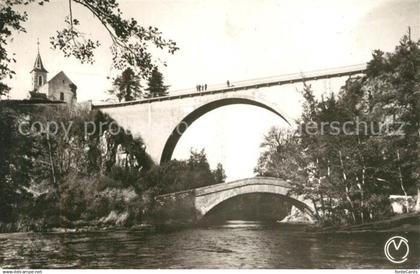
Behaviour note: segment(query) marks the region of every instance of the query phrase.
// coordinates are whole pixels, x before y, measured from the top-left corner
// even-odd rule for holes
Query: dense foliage
[[[312,201],[317,215],[325,223],[339,224],[346,223],[359,223],[382,218],[390,213],[389,195],[416,195],[420,186],[420,91],[420,41],[415,42],[404,36],[393,53],[373,52],[373,60],[369,62],[366,75],[349,78],[338,93],[325,94],[318,100],[309,85],[305,85],[302,93],[304,98],[303,112],[297,130],[286,131],[274,128],[268,133],[262,145],[265,149],[260,157],[256,170],[259,175],[280,177],[292,182],[294,192]],[[409,210],[408,200],[404,210]]]
[[[0,202],[0,231],[29,230],[43,230],[53,227],[74,227],[112,225],[130,225],[144,222],[152,210],[155,195],[223,182],[225,178],[223,167],[219,164],[216,170],[211,171],[204,152],[192,152],[190,159],[183,161],[174,160],[157,167],[145,151],[145,146],[142,140],[134,137],[116,124],[110,117],[100,112],[80,109],[69,109],[61,105],[37,106],[33,104],[15,106],[3,104],[0,110]]]
[[[96,200],[103,189],[113,189],[117,192],[130,187],[134,190],[135,178],[150,169],[153,164],[149,156],[145,153],[141,139],[136,139],[122,130],[113,135],[107,133],[112,129],[111,125],[118,127],[110,118],[100,112],[74,111],[58,105],[54,107],[2,107],[0,114],[2,122],[0,129],[2,155],[0,171],[2,175],[0,181],[1,194],[0,223],[12,223],[17,226],[13,229],[29,229],[33,226],[39,228],[50,225],[58,226],[63,222],[101,217],[87,210],[88,206],[95,210],[101,210],[100,200]],[[103,210],[102,214],[109,214],[114,207],[108,196],[107,205],[108,210]],[[118,160],[123,163],[116,164]]]
[[[226,177],[224,170],[220,163],[215,170],[211,170],[204,150],[197,152],[191,149],[190,157],[187,161],[173,160],[158,166],[153,167],[151,171],[146,174],[141,183],[142,187],[152,188],[156,194],[161,194],[175,192],[224,182]]]

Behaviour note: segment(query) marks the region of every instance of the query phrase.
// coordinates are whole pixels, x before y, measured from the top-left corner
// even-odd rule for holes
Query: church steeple
[[[35,70],[39,70],[43,72],[49,72],[44,68],[43,63],[41,57],[39,52],[38,52],[34,65],[33,70],[31,72]]]
[[[37,46],[38,44],[38,49],[37,56],[35,61],[34,66],[30,73],[31,73],[32,77],[32,85],[33,91],[35,91],[41,86],[46,83],[47,79],[47,75],[48,71],[45,68],[42,61],[39,49],[39,41],[38,39]]]

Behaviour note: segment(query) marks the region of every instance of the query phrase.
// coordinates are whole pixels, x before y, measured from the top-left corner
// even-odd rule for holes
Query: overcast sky
[[[180,49],[175,55],[163,54],[157,55],[168,63],[168,67],[161,69],[172,90],[194,87],[198,83],[224,83],[228,78],[231,82],[253,78],[363,63],[369,61],[373,49],[392,50],[410,25],[414,38],[419,38],[420,10],[419,0],[354,0],[350,1],[324,0],[265,1],[213,0],[204,1],[182,0],[120,0],[122,11],[127,17],[133,17],[145,26],[150,25],[160,28],[165,37],[176,41]],[[25,98],[31,85],[29,72],[32,68],[37,50],[36,42],[38,37],[41,44],[40,49],[44,64],[51,78],[62,69],[78,87],[78,100],[83,101],[91,99],[95,101],[107,98],[105,91],[111,86],[107,78],[111,73],[110,40],[106,32],[84,8],[74,3],[73,9],[74,17],[80,19],[83,31],[101,41],[102,46],[96,53],[96,62],[92,65],[82,65],[72,58],[64,58],[62,53],[49,48],[49,39],[63,24],[63,19],[68,13],[68,0],[52,0],[44,6],[32,5],[26,7],[30,18],[26,24],[27,33],[17,34],[8,49],[16,54],[17,63],[15,67],[17,76],[8,83],[13,87],[10,95],[14,98]],[[272,126],[285,123],[268,111],[249,106],[230,106],[218,109],[202,117],[186,132],[176,149],[174,157],[183,158],[187,156],[190,147],[205,148],[213,167],[218,161],[224,164],[229,180],[252,176],[263,134]],[[283,87],[290,93],[296,92],[296,87]]]

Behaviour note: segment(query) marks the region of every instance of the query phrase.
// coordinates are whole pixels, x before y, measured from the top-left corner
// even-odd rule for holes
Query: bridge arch
[[[156,210],[163,216],[168,219],[181,219],[186,222],[198,222],[213,209],[224,202],[235,197],[255,193],[262,193],[266,194],[279,195],[301,211],[306,213],[313,223],[317,223],[317,218],[312,203],[300,197],[298,197],[290,193],[291,187],[289,183],[278,178],[268,177],[253,177],[229,182],[192,189],[171,193],[160,195],[155,197],[156,205]],[[178,217],[180,212],[182,212],[182,217]]]
[[[231,98],[227,97],[229,98],[218,99],[205,104],[195,109],[182,119],[172,131],[165,144],[161,155],[160,164],[171,160],[175,148],[181,137],[188,128],[190,126],[197,120],[202,116],[207,113],[220,107],[236,104],[241,104],[257,106],[267,110],[275,114],[281,118],[285,121],[290,125],[289,121],[273,107],[259,99],[237,97]]]
[[[202,218],[218,205],[230,199],[243,195],[254,193],[262,193],[278,195],[284,198],[301,211],[307,213],[315,222],[316,218],[312,209],[307,202],[298,197],[293,196],[289,192],[290,188],[290,184],[278,178],[262,177],[254,177],[216,185],[195,189],[195,206]]]

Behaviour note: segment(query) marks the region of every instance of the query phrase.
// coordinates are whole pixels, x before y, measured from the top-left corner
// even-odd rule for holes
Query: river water
[[[229,221],[221,225],[172,231],[165,231],[153,229],[107,231],[97,232],[49,233],[22,233],[0,234],[0,266],[4,268],[420,268],[420,234],[399,234],[409,239],[410,253],[406,262],[399,265],[389,262],[384,255],[383,247],[388,238],[398,234],[388,233],[328,234],[322,235],[305,232],[303,226],[280,224],[268,225],[257,222]]]

